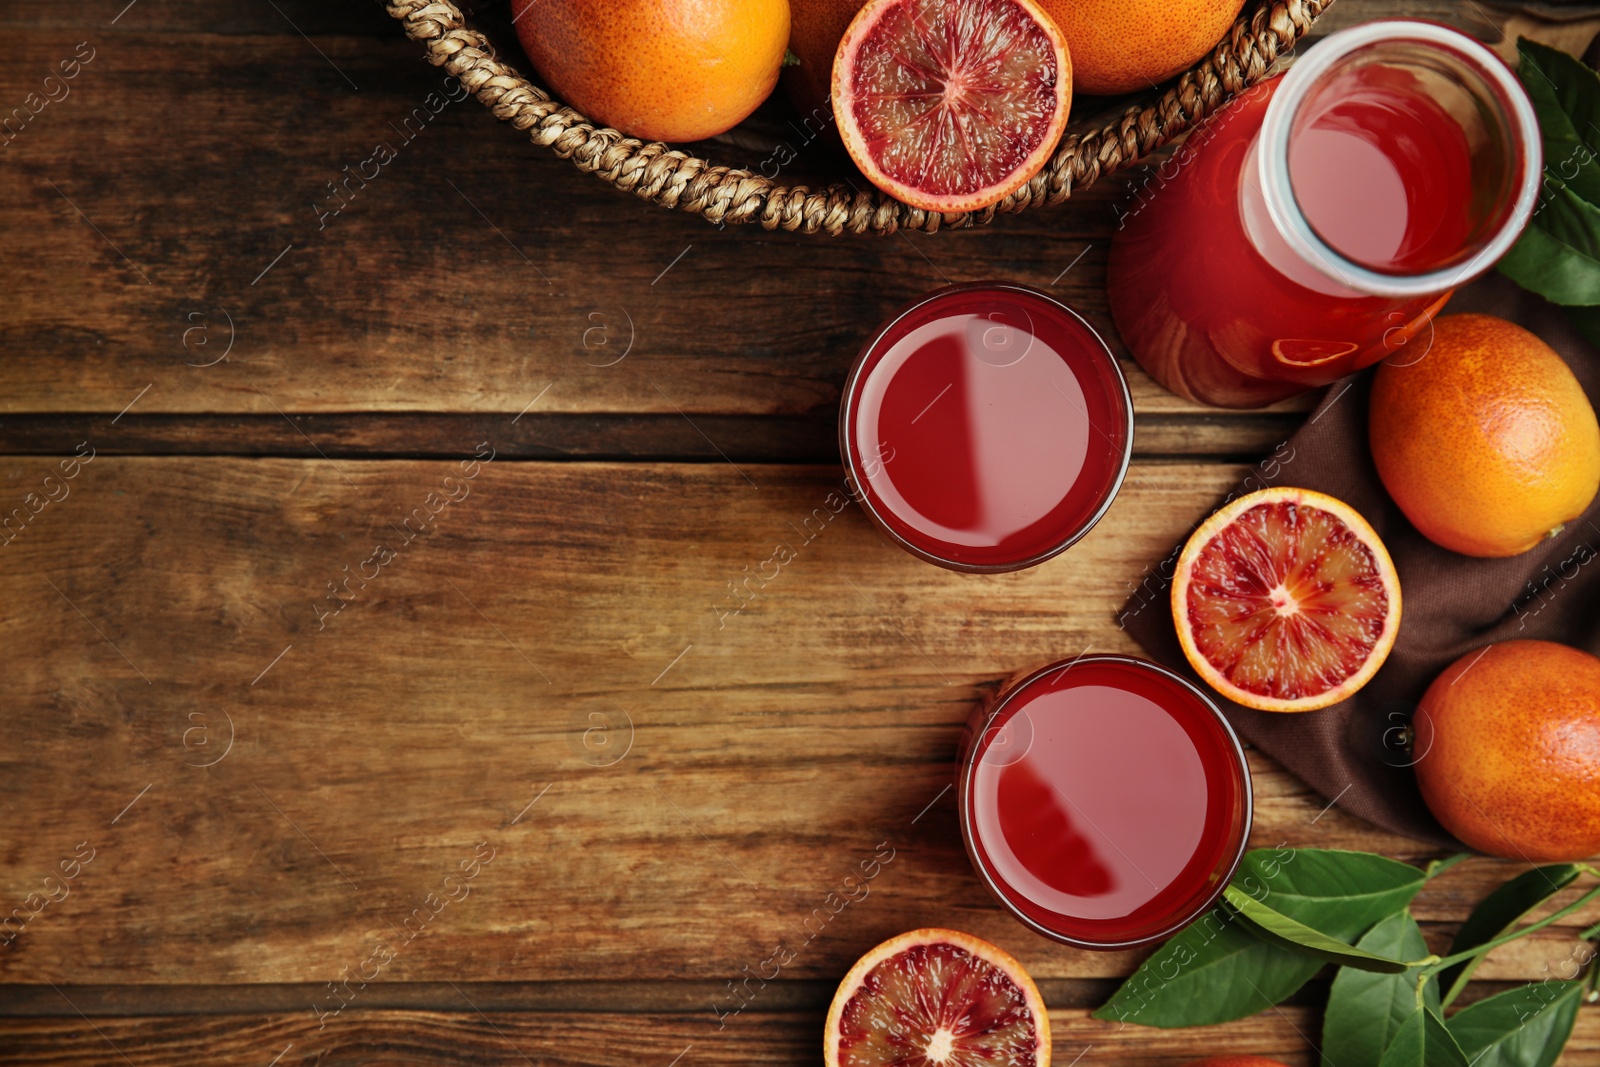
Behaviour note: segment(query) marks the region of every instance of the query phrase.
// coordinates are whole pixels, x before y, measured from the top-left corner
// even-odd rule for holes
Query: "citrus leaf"
[[[1369,853],[1352,851],[1284,848],[1252,850],[1246,854],[1232,883],[1278,912],[1349,944],[1380,920],[1405,909],[1425,881],[1425,874],[1415,867]]]
[[[1547,188],[1541,209],[1537,211],[1530,224],[1541,229],[1561,241],[1587,260],[1600,260],[1600,206],[1584,199],[1570,187]],[[1593,294],[1586,304],[1600,303],[1600,294]]]
[[[1416,970],[1409,970],[1400,974],[1379,974],[1342,967],[1333,980],[1325,1016],[1321,1051],[1323,1067],[1369,1067],[1380,1063],[1385,1050],[1408,1019],[1416,1013]],[[1378,922],[1358,943],[1359,948],[1404,959],[1420,959],[1429,951],[1415,920],[1406,911]],[[1437,1012],[1440,1006],[1438,983],[1431,978],[1424,987],[1424,1004]]]
[[[1518,284],[1561,305],[1600,306],[1600,76],[1570,55],[1525,39],[1519,39],[1519,77],[1527,91],[1539,121],[1545,167],[1541,178],[1539,201],[1529,225],[1499,265],[1501,272]]]
[[[1556,864],[1529,870],[1500,886],[1479,904],[1458,931],[1446,955],[1453,955],[1486,943],[1508,932],[1531,912],[1560,890],[1571,884],[1580,874],[1579,868],[1572,864]],[[1453,1002],[1483,957],[1477,957],[1447,968],[1439,977],[1446,1004]]]
[[[1583,982],[1550,980],[1499,993],[1462,1010],[1446,1024],[1475,1067],[1552,1067],[1572,1031],[1582,994]]]
[[[1549,189],[1542,208],[1499,264],[1499,270],[1517,284],[1555,303],[1569,305],[1600,305],[1600,208],[1580,200],[1569,189]]]
[[[1519,37],[1520,62],[1518,72],[1536,112],[1541,132],[1546,177],[1567,184],[1581,199],[1600,205],[1600,77],[1576,58],[1562,51]]]
[[[1319,958],[1271,945],[1242,931],[1236,912],[1219,906],[1169,940],[1132,975],[1096,1014],[1097,1018],[1160,1027],[1204,1025],[1241,1018],[1281,1002],[1304,985],[1323,965]],[[1233,884],[1286,916],[1349,944],[1380,920],[1405,909],[1424,881],[1422,870],[1368,853],[1286,848],[1254,850],[1244,856]]]
[[[1365,950],[1341,941],[1288,917],[1257,901],[1235,886],[1229,886],[1225,891],[1225,899],[1246,921],[1246,931],[1269,943],[1347,967],[1390,974],[1404,973],[1408,968],[1406,962]],[[1427,954],[1425,950],[1410,959],[1416,959]]]
[[[1236,913],[1218,907],[1170,939],[1134,973],[1094,1015],[1098,1019],[1165,1028],[1180,1028],[1236,1020],[1266,1009],[1293,994],[1322,967],[1322,960],[1281,949],[1242,932]]]
[[[1459,1045],[1444,1023],[1432,1009],[1414,1005],[1411,1014],[1395,1033],[1377,1067],[1468,1067],[1468,1059]]]

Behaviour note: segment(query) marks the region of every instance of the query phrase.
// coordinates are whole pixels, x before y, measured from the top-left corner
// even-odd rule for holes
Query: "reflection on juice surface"
[[[999,898],[1044,932],[1077,943],[1111,946],[1155,937],[1209,905],[1238,858],[1248,826],[1249,784],[1236,741],[1217,713],[1177,676],[1138,659],[1092,656],[1036,675],[1005,698],[967,756],[960,804],[972,859]]]
[[[1257,135],[1281,77],[1262,83],[1214,116],[1166,163],[1124,215],[1110,257],[1109,300],[1119,331],[1141,364],[1166,387],[1201,402],[1236,407],[1261,405],[1334,380],[1390,354],[1422,330],[1448,298],[1449,291],[1408,297],[1370,295],[1310,266],[1289,247],[1267,210],[1258,178]],[[1312,229],[1333,250],[1365,268],[1396,276],[1443,270],[1471,252],[1482,211],[1474,202],[1474,161],[1467,131],[1412,71],[1369,63],[1340,73],[1303,107],[1291,137],[1287,161],[1295,200]]]
[[[870,514],[907,547],[933,561],[973,569],[1002,569],[1027,565],[1054,553],[1094,521],[1120,483],[1131,438],[1131,419],[1120,371],[1099,337],[1061,305],[1021,287],[976,285],[944,289],[901,315],[867,348],[850,379],[841,425],[841,445]]]

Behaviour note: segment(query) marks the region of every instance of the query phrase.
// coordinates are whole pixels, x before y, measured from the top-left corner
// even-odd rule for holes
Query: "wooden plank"
[[[28,191],[5,204],[0,239],[15,297],[0,312],[0,342],[20,356],[0,368],[0,408],[12,412],[120,411],[137,397],[140,411],[167,413],[386,410],[517,411],[548,387],[545,410],[795,414],[830,408],[859,345],[895,307],[942,283],[1000,276],[1048,287],[1079,308],[1117,346],[1103,299],[1105,250],[1127,187],[1109,181],[1059,210],[1032,212],[983,231],[892,239],[831,240],[733,227],[722,231],[619,195],[530,144],[470,103],[448,104],[407,141],[397,127],[442,81],[400,36],[324,36],[314,48],[298,36],[194,36],[184,82],[173,81],[165,33],[119,31],[96,38],[67,98],[43,109],[6,148]],[[356,182],[342,211],[328,190],[382,142],[396,144],[400,156],[369,183]],[[86,38],[75,30],[23,30],[29,54],[70,59]],[[1157,388],[1128,365],[1140,410],[1171,413],[1198,410]],[[0,99],[24,99],[44,74],[16,65],[0,73]],[[834,168],[819,142],[797,165]],[[242,150],[261,154],[257,166],[237,166]],[[716,307],[716,330],[705,330],[707,301]],[[186,106],[197,92],[214,106]]]
[[[454,1010],[465,1007],[456,989],[464,990],[472,1002],[485,1011],[626,1013],[695,1013],[728,991],[723,980],[595,980],[555,982],[457,982],[454,990],[449,982],[375,982],[362,991],[360,1010]],[[326,987],[310,983],[235,985],[73,985],[61,986],[17,984],[0,985],[0,1016],[15,1017],[63,1015],[118,1016],[213,1014],[277,1014],[304,1010]],[[770,983],[761,993],[762,1012],[826,1010],[837,987],[837,980],[785,979]],[[1040,981],[1041,994],[1050,1007],[1096,1008],[1112,994],[1116,980],[1046,979]],[[1327,994],[1325,983],[1314,982],[1306,1002]]]
[[[816,1063],[824,1013],[750,1013],[719,1030],[701,1017],[674,1015],[516,1014],[465,1010],[457,1012],[350,1012],[319,1032],[308,1014],[279,1016],[155,1017],[88,1021],[77,1017],[6,1020],[0,1024],[0,1063],[66,1065],[114,1062],[119,1051],[131,1065],[203,1061],[209,1064],[258,1067],[279,1054],[281,1067],[313,1063],[449,1065],[524,1067],[532,1062],[550,1067],[667,1064],[681,1054],[683,1064]],[[1225,1053],[1265,1055],[1292,1067],[1311,1067],[1318,1060],[1313,1046],[1321,1021],[1311,1009],[1291,1008],[1200,1031],[1166,1031],[1098,1022],[1079,1009],[1050,1013],[1054,1062],[1115,1063],[1122,1067],[1179,1067],[1200,1056]],[[1561,1062],[1566,1067],[1600,1064],[1600,1009],[1584,1008]]]
[[[704,1018],[668,1015],[611,1017],[587,1015],[543,1016],[382,1012],[349,1015],[319,1033],[309,1016],[141,1019],[96,1021],[99,1033],[79,1019],[7,1020],[0,1063],[59,1064],[102,1062],[116,1050],[125,1051],[131,1064],[168,1063],[203,1050],[206,1063],[259,1065],[284,1050],[283,1065],[332,1061],[352,1065],[372,1063],[457,1064],[665,1064],[683,1052],[685,1064],[816,1063],[821,1031],[822,1013],[751,1015],[719,1031]],[[1061,1063],[1098,1037],[1102,1051],[1114,1047],[1121,1063],[1164,1066],[1184,1062],[1194,1036],[1131,1028],[1111,1036],[1114,1026],[1085,1019],[1081,1012],[1052,1016],[1052,1043],[1069,1052]],[[1311,1064],[1294,1026],[1310,1021],[1302,1010],[1287,1018],[1233,1025],[1212,1038],[1222,1048],[1280,1054],[1291,1067]]]
[[[837,414],[798,416],[752,416],[657,414],[541,414],[535,410],[522,414],[349,413],[280,415],[111,415],[90,413],[0,416],[0,455],[55,455],[69,453],[91,436],[99,453],[130,455],[238,455],[324,457],[444,457],[458,454],[466,444],[493,437],[502,456],[544,459],[722,459],[761,462],[838,463]],[[1220,456],[1237,459],[1269,452],[1294,432],[1303,417],[1300,413],[1241,413],[1224,416],[1144,415],[1135,418],[1134,453],[1140,456]]]
[[[836,467],[484,462],[469,481],[446,462],[96,458],[0,552],[0,669],[7,678],[0,797],[15,832],[0,843],[0,898],[21,905],[84,842],[93,855],[64,901],[26,905],[38,913],[0,956],[0,981],[34,983],[332,982],[398,941],[385,981],[735,978],[787,943],[797,954],[785,978],[835,979],[866,946],[916,924],[955,925],[1001,943],[1042,978],[1109,978],[1129,971],[1135,956],[1066,951],[1027,933],[997,910],[967,868],[947,793],[956,734],[977,700],[1006,674],[1087,649],[1134,650],[1111,619],[1128,589],[1241,472],[1224,464],[1140,463],[1102,525],[1063,558],[1021,574],[972,578],[928,566],[891,547],[839,496]],[[1364,848],[1419,861],[1428,851],[1339,814],[1257,756],[1257,844]],[[1513,866],[1482,860],[1437,881],[1417,908],[1439,936]],[[28,456],[0,466],[6,501],[37,491],[54,465]],[[797,556],[738,608],[727,586],[758,570],[782,539]],[[479,852],[493,856],[459,901],[416,915]],[[832,914],[843,877],[887,854],[866,897]],[[395,556],[332,593],[382,542]]]
[[[311,0],[275,0],[270,4],[231,3],[214,5],[203,0],[163,0],[162,4],[138,0],[93,0],[76,8],[66,8],[49,0],[10,0],[0,14],[0,27],[15,31],[47,29],[66,30],[95,30],[105,33],[207,34],[293,36],[298,29],[314,39],[334,35],[386,36],[393,32],[394,21],[384,13],[382,0],[351,4],[326,4]]]
[[[0,342],[17,355],[0,372],[0,408],[10,412],[120,411],[136,397],[143,413],[401,410],[517,412],[545,389],[542,410],[799,414],[836,404],[838,387],[865,337],[899,305],[943,283],[999,276],[1051,287],[1112,335],[1103,300],[1104,253],[1122,191],[1108,185],[1066,211],[1034,212],[986,232],[840,241],[733,226],[723,231],[620,194],[533,145],[471,101],[449,104],[408,142],[397,126],[443,82],[405,38],[326,37],[314,49],[299,37],[195,37],[185,80],[170,79],[171,47],[163,35],[122,33],[100,42],[66,100],[45,108],[5,150],[27,191],[0,208],[0,243],[14,297],[0,311]],[[384,142],[399,153],[370,183],[354,182],[343,210],[329,189]],[[71,57],[83,35],[45,30],[26,32],[30,55]],[[0,74],[0,99],[22,98],[39,78],[18,64]],[[1153,411],[1194,410],[1145,382],[1137,385],[1142,406]],[[284,86],[284,98],[262,94],[266,82]],[[200,93],[212,106],[187,106]]]
[[[47,109],[5,150],[26,168],[28,194],[5,205],[0,240],[17,297],[0,310],[0,341],[17,354],[0,373],[0,407],[9,412],[120,411],[138,395],[141,412],[488,411],[515,413],[541,392],[543,410],[779,414],[829,409],[860,345],[895,308],[942,283],[1000,277],[1051,287],[1116,343],[1103,298],[1104,251],[1124,191],[1108,183],[1065,210],[1034,213],[980,233],[839,241],[735,227],[723,231],[621,195],[530,144],[469,102],[447,106],[410,145],[392,128],[441,83],[404,40],[327,39],[331,67],[297,38],[214,38],[197,51],[194,77],[181,86],[164,77],[171,55],[164,40],[129,35],[103,45],[68,99]],[[401,154],[323,229],[330,182],[367,157],[381,140]],[[255,106],[263,69],[305,89],[281,109]],[[1196,410],[1155,387],[1128,365],[1141,410]],[[79,38],[38,32],[32,51],[69,57]],[[270,144],[271,166],[238,168],[239,145]],[[20,97],[32,88],[21,71],[0,80],[0,94]],[[143,114],[169,115],[155,148]],[[217,101],[216,112],[183,106],[199,90]],[[186,219],[181,240],[169,230],[172,218]]]
[[[549,982],[412,982],[380,981],[361,989],[358,1010],[467,1010],[461,992],[480,1009],[491,1012],[692,1013],[703,1011],[727,993],[726,980],[584,980]],[[211,985],[67,985],[0,983],[0,1018],[56,1016],[271,1015],[305,1010],[327,988],[312,983],[263,983]],[[760,990],[760,1012],[825,1011],[836,991],[838,975],[830,979],[777,979]],[[1110,998],[1123,979],[1035,979],[1048,1008],[1095,1010]],[[1327,1002],[1333,969],[1327,968],[1282,1003],[1286,1006],[1317,1008]],[[1476,977],[1456,1003],[1457,1009],[1528,983],[1526,979],[1493,980]]]
[[[1044,286],[1081,309],[1121,352],[1104,305],[1105,252],[1133,176],[1109,180],[1058,209],[1033,211],[979,231],[878,239],[828,239],[712,226],[644,204],[581,174],[469,103],[446,104],[417,131],[398,128],[443,82],[377,6],[299,4],[214,19],[192,5],[137,5],[114,25],[71,28],[39,3],[10,13],[19,54],[39,58],[0,69],[0,100],[17,107],[84,44],[94,50],[63,100],[44,107],[4,149],[19,191],[0,206],[0,249],[11,297],[0,310],[0,412],[119,412],[136,398],[143,413],[434,411],[517,413],[537,394],[545,411],[802,415],[828,412],[860,343],[898,305],[945,282],[999,277]],[[1399,12],[1430,15],[1493,35],[1474,7],[1445,0],[1341,0],[1328,25]],[[1160,389],[1128,365],[1139,410],[1171,414],[1200,410]],[[384,142],[399,154],[369,182],[353,182],[342,210],[330,190]],[[796,168],[836,171],[821,141],[803,147]],[[173,34],[182,27],[184,79],[172,78]],[[1561,9],[1594,16],[1594,5]]]

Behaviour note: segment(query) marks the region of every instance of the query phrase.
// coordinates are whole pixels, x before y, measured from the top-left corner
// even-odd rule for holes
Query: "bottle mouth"
[[[1256,168],[1266,211],[1289,247],[1315,270],[1348,289],[1380,296],[1409,297],[1442,293],[1483,274],[1510,249],[1530,218],[1537,199],[1541,172],[1540,132],[1530,100],[1507,65],[1484,45],[1448,27],[1426,21],[1378,20],[1331,35],[1294,64],[1281,81],[1268,106],[1256,151]],[[1418,98],[1458,127],[1471,186],[1463,231],[1444,254],[1429,255],[1425,260],[1364,255],[1320,232],[1296,187],[1295,152],[1306,151],[1309,138],[1363,75],[1403,81]],[[1322,173],[1319,180],[1337,182],[1337,177]],[[1311,175],[1302,162],[1301,179]],[[1368,218],[1369,229],[1382,223]],[[1404,179],[1390,176],[1397,187]]]

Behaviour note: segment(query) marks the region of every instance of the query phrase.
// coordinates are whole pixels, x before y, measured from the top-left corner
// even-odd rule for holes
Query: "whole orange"
[[[826,123],[825,115],[831,115],[830,94],[833,61],[845,31],[866,0],[791,0],[791,26],[788,48],[799,62],[784,69],[782,77],[786,93],[803,118]]]
[[[1566,646],[1544,641],[1512,640],[1466,654],[1449,667],[1429,686],[1413,722],[1417,778],[1427,805],[1444,826],[1469,846],[1490,854],[1523,861],[1576,861],[1600,852],[1600,658]]]
[[[1381,365],[1374,380],[1369,413],[1369,438],[1374,464],[1391,497],[1421,533],[1441,546],[1466,555],[1503,558],[1529,550],[1584,512],[1600,489],[1600,425],[1579,383],[1559,355],[1532,333],[1512,323],[1488,315],[1464,314],[1436,319],[1431,345],[1420,358],[1405,350]]]
[[[537,72],[560,99],[588,117],[638,138],[675,142],[695,141],[726,131],[752,113],[775,87],[789,33],[789,0],[675,0],[669,4],[646,0],[513,0],[513,16],[520,40]]]
[[[1040,5],[1059,27],[1067,41],[1073,72],[1073,91],[1090,94],[1116,94],[1146,89],[1188,68],[1217,45],[1240,12],[1243,0],[1039,0]]]

